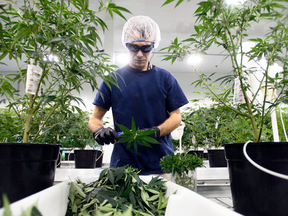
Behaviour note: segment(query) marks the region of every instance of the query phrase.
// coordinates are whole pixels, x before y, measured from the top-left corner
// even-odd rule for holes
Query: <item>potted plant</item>
[[[199,7],[194,11],[197,18],[197,23],[194,27],[195,31],[189,38],[182,41],[174,40],[168,50],[173,50],[172,54],[164,59],[175,61],[178,57],[182,57],[192,52],[204,54],[213,45],[221,47],[221,52],[226,55],[226,60],[230,60],[232,67],[229,74],[216,80],[225,84],[234,83],[224,92],[218,92],[215,86],[211,81],[215,82],[210,75],[203,73],[192,65],[193,69],[198,73],[200,79],[194,84],[202,86],[211,92],[212,99],[244,118],[250,123],[250,130],[253,137],[253,143],[224,144],[225,153],[228,163],[234,210],[246,215],[284,215],[288,213],[288,208],[286,199],[288,191],[286,180],[268,174],[251,165],[243,154],[243,149],[247,149],[248,155],[260,165],[278,173],[287,174],[288,158],[287,159],[288,144],[283,142],[262,142],[263,128],[270,115],[274,116],[274,110],[281,101],[287,101],[287,17],[284,11],[288,9],[276,0],[255,0],[239,1],[237,5],[230,5],[223,0],[209,0],[198,3]],[[259,35],[255,38],[250,34],[256,24],[261,26],[266,25],[270,27],[264,35]],[[227,96],[232,94],[234,103],[231,102]],[[165,1],[165,5],[174,1]],[[183,2],[179,1],[177,6]],[[256,186],[251,190],[252,185]]]
[[[61,113],[55,112],[53,117],[48,120],[50,125],[56,124],[56,126],[49,130],[43,132],[45,133],[41,138],[41,142],[48,143],[57,143],[62,145],[61,150],[64,150],[65,156],[65,160],[73,161],[75,160],[75,168],[93,168],[102,166],[103,154],[102,150],[97,147],[98,145],[94,140],[88,127],[87,128],[89,118],[91,114],[91,112],[79,110],[76,113],[72,106],[71,108],[66,109],[65,113]],[[76,151],[78,155],[78,161],[74,158],[76,155]],[[82,160],[80,154],[84,154]],[[85,154],[90,154],[90,156],[85,156]],[[84,149],[88,150],[90,151],[84,151]],[[94,162],[96,161],[96,166]],[[89,161],[89,157],[91,161]]]
[[[80,113],[72,113],[66,120],[66,128],[64,136],[62,138],[63,146],[71,149],[69,153],[67,153],[70,157],[67,159],[71,160],[71,152],[73,149],[74,153],[73,152],[74,157],[73,159],[75,162],[75,168],[94,168],[102,166],[103,156],[103,152],[100,147],[100,149],[95,149],[98,145],[94,140],[89,129],[87,125],[88,125],[89,117],[91,116],[91,112],[83,111]]]
[[[194,109],[187,108],[186,112],[181,113],[182,119],[182,120],[185,124],[182,139],[183,152],[189,154],[197,154],[200,158],[204,158],[204,152],[202,148],[206,147],[205,146],[205,141],[198,138],[201,136],[202,130],[194,130],[199,127],[197,126],[202,126],[197,124],[199,124],[199,122],[195,122]]]
[[[265,1],[261,0],[242,1],[237,5],[230,5],[223,0],[207,0],[199,3],[195,13],[198,24],[194,26],[195,32],[189,38],[182,41],[174,40],[171,46],[165,49],[173,50],[172,54],[164,59],[174,61],[178,57],[182,57],[192,52],[204,53],[213,45],[221,47],[223,52],[232,64],[231,73],[216,80],[225,84],[234,83],[224,92],[218,92],[210,75],[204,74],[192,65],[193,69],[198,73],[200,79],[194,84],[202,86],[210,92],[213,99],[232,111],[246,119],[250,124],[250,130],[253,137],[253,143],[234,143],[224,145],[226,158],[228,163],[234,210],[246,215],[285,215],[288,211],[286,200],[288,189],[286,180],[268,174],[251,165],[244,155],[243,151],[248,144],[247,151],[248,155],[260,165],[278,173],[287,174],[288,160],[287,156],[288,146],[286,142],[263,142],[263,129],[265,122],[270,120],[269,117],[274,115],[274,110],[281,101],[287,101],[287,17],[283,11],[288,9],[276,0]],[[270,26],[265,35],[254,38],[249,33],[256,24]],[[233,95],[233,104],[229,98],[231,94]],[[165,1],[165,5],[174,1]],[[252,189],[251,185],[258,185]]]
[[[175,183],[192,190],[196,192],[197,192],[197,177],[196,168],[199,167],[203,167],[203,159],[197,156],[197,154],[191,154],[175,153],[177,154],[173,154],[167,155],[161,158],[160,163],[161,169],[165,172],[169,173],[170,172],[172,173],[172,177],[171,181],[175,182]]]
[[[224,143],[246,142],[247,137],[253,138],[249,130],[249,124],[240,116],[236,114],[222,105],[214,102],[213,104],[207,105],[204,104],[200,107],[195,110],[195,108],[187,108],[187,111],[185,113],[186,119],[190,118],[189,119],[190,124],[192,128],[191,130],[195,139],[194,143],[199,141],[205,143],[204,147],[207,151],[207,157],[209,160],[209,167],[227,167],[227,163],[224,154],[224,149],[222,145]],[[267,128],[266,123],[263,127],[263,134],[265,134],[267,139],[264,141],[273,141],[270,139],[272,134]]]
[[[120,11],[130,12],[124,8],[117,6],[110,1],[106,4],[100,1],[98,11],[89,10],[89,2],[82,0],[73,0],[66,3],[64,0],[36,0],[32,2],[25,0],[23,5],[18,5],[9,0],[6,6],[1,5],[0,12],[1,29],[0,34],[0,58],[1,64],[10,61],[17,66],[18,70],[15,74],[0,75],[0,83],[1,95],[8,103],[7,107],[15,112],[22,125],[23,130],[18,132],[23,138],[22,143],[0,143],[0,155],[1,161],[0,172],[5,174],[0,176],[0,194],[8,192],[8,198],[12,202],[50,186],[53,184],[56,160],[58,156],[60,145],[38,144],[34,145],[43,134],[43,130],[52,128],[56,125],[47,125],[48,120],[59,107],[64,111],[73,103],[83,103],[82,99],[74,95],[81,91],[85,83],[90,84],[92,90],[97,90],[96,75],[101,76],[105,81],[117,85],[112,78],[104,76],[104,72],[109,73],[113,72],[115,67],[108,64],[109,57],[101,50],[101,43],[99,31],[107,29],[106,23],[96,15],[100,11],[107,10],[112,17],[114,12],[124,17]],[[20,160],[25,161],[22,165],[17,164],[12,167],[5,166],[11,162],[2,162],[16,158],[16,162]],[[22,173],[26,170],[30,170],[32,164],[41,169],[32,174]],[[44,156],[44,165],[40,165],[34,160],[40,160]],[[15,87],[18,83],[26,92],[20,91]],[[24,179],[28,179],[28,183],[24,183]],[[22,152],[27,148],[27,153]],[[19,167],[19,171],[14,170]]]

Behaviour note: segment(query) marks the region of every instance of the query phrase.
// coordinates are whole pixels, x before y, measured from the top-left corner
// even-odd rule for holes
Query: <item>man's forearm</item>
[[[178,127],[180,126],[181,122],[181,116],[180,109],[177,109],[177,110],[170,112],[170,116],[165,122],[158,126],[158,127],[160,130],[160,136],[164,136],[170,133]]]
[[[88,126],[91,132],[93,132],[97,129],[101,127],[105,127],[104,126],[101,120],[96,119],[92,117],[89,119],[89,121]]]
[[[89,120],[88,125],[89,128],[92,133],[97,129],[105,126],[103,124],[102,121],[102,120],[104,116],[107,111],[103,108],[99,106],[95,105],[93,112]]]

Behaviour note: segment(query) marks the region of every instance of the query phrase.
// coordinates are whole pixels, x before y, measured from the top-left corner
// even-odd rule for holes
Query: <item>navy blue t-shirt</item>
[[[160,125],[170,116],[169,112],[173,111],[188,103],[188,101],[181,88],[174,76],[168,71],[153,65],[153,68],[147,71],[140,71],[127,65],[116,72],[123,78],[117,77],[119,88],[111,84],[112,90],[103,81],[100,87],[100,91],[103,95],[101,96],[98,92],[93,102],[93,104],[108,110],[112,107],[115,131],[121,131],[115,123],[123,125],[131,129],[132,117],[135,122],[136,128],[142,129]],[[160,166],[160,160],[163,156],[174,153],[173,146],[170,138],[170,134],[161,137],[158,141],[162,144],[151,144],[153,148],[138,145],[138,150],[136,155],[133,146],[126,150],[126,144],[115,143],[111,158],[110,165],[118,167],[128,164],[140,170],[142,175],[163,173]]]

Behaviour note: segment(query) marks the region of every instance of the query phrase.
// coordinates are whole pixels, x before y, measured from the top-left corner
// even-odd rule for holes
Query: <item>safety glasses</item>
[[[135,44],[130,43],[126,43],[126,45],[127,49],[131,51],[131,52],[135,52],[135,53],[139,52],[140,49],[142,53],[147,53],[151,51],[152,51],[153,47],[154,49],[154,44],[149,45],[139,46]]]

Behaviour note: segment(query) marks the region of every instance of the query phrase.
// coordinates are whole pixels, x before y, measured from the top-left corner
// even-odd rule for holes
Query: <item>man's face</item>
[[[133,68],[140,70],[147,70],[148,66],[148,62],[151,56],[151,54],[152,48],[151,50],[149,49],[152,44],[153,46],[153,43],[152,42],[136,41],[138,42],[134,42],[130,43],[132,50],[131,48],[130,50],[128,46],[129,57],[129,65]],[[144,53],[140,48],[139,50],[135,52],[138,48],[139,47],[143,49],[144,48],[145,52]],[[133,50],[134,48],[134,51],[130,51]],[[149,51],[150,52],[147,52],[145,51]]]

